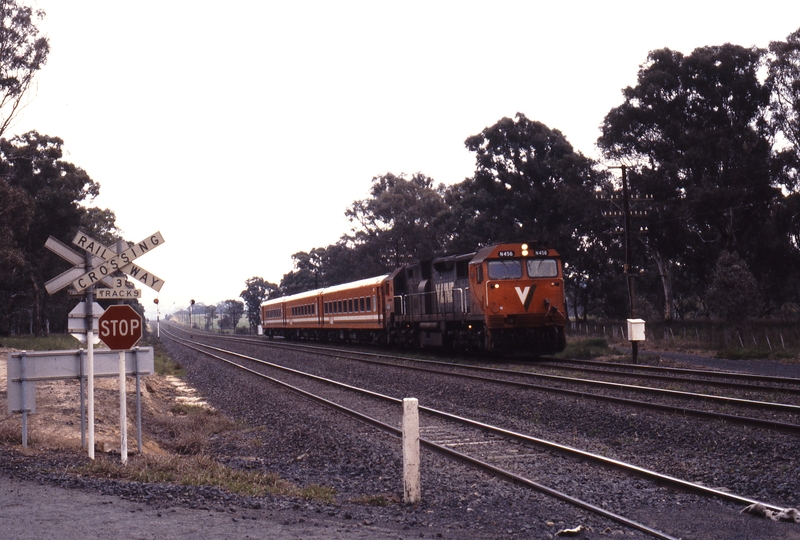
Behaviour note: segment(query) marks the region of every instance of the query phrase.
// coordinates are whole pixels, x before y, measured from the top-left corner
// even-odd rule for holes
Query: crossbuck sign
[[[84,263],[84,255],[78,252],[51,236],[46,242],[45,247],[74,266],[46,283],[45,288],[49,294],[54,294],[65,287],[77,281],[85,283],[93,279],[92,284],[102,282],[113,289],[117,287],[116,282],[108,272],[108,267],[97,269],[107,263],[119,265],[120,261],[124,262],[123,255],[130,261],[136,258],[148,250],[163,244],[164,240],[159,231],[117,256],[115,247],[108,247],[83,233],[79,232],[71,242],[92,254],[92,266],[96,268],[90,272],[86,271]],[[158,292],[164,284],[164,280],[134,264],[130,263],[123,265],[119,269]],[[135,257],[131,259],[131,255],[125,254],[134,249]]]
[[[112,256],[109,250],[80,231],[72,242],[95,254],[94,249],[103,249],[98,255],[103,258],[103,254],[108,254],[109,256],[104,263],[79,277],[72,284],[76,291],[81,292],[117,271],[131,273],[134,267],[133,261],[150,250],[163,244],[164,240],[161,234],[157,232],[119,254]],[[146,272],[139,279],[155,290],[159,291],[163,282]]]

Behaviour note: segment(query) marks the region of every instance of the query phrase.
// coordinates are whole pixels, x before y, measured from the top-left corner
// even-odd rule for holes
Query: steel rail
[[[391,362],[364,359],[346,355],[355,355],[398,359],[398,357],[378,353],[358,352],[304,345],[299,347],[287,344],[267,344],[262,341],[244,340],[249,342],[294,350],[305,348],[311,350],[316,354],[328,356],[343,357],[351,360],[436,374],[463,378],[533,390],[596,400],[676,414],[727,421],[739,424],[792,433],[800,433],[800,425],[785,422],[662,404],[612,396],[509,380],[489,378],[481,376],[416,366],[406,366]],[[509,374],[529,378],[540,378],[619,389],[632,390],[658,395],[695,399],[769,409],[798,414],[800,410],[798,406],[725,397],[638,386],[551,375],[535,374],[482,366],[465,366],[430,360],[422,360],[399,357],[403,360],[416,363],[446,366],[466,370]],[[224,339],[236,340],[235,336]],[[215,334],[206,336],[216,338]]]
[[[724,421],[766,429],[800,434],[800,424],[795,424],[731,414],[676,406],[592,393],[515,381],[488,378],[480,376],[418,366],[404,366],[396,363],[364,359],[350,356],[346,359],[386,366],[413,370],[454,377],[458,377],[514,387],[547,392],[580,398],[595,400],[670,413]],[[507,371],[478,366],[462,366],[428,360],[403,359],[420,363],[441,364],[471,370],[500,372]],[[342,357],[338,352],[315,347],[311,347],[315,354]],[[692,394],[684,392],[682,397],[703,398],[703,394]],[[509,370],[512,375],[528,376],[528,374]],[[766,409],[775,406],[782,409],[782,404],[767,404]],[[354,354],[373,356],[387,356],[360,352]],[[745,400],[738,400],[753,406],[763,402],[749,402]],[[296,347],[278,345],[278,347],[296,350]],[[730,398],[722,401],[729,401],[737,398]]]
[[[783,386],[767,386],[707,379],[693,379],[686,377],[679,378],[649,373],[637,373],[633,371],[615,371],[599,368],[581,368],[546,364],[549,369],[580,371],[617,376],[628,376],[636,378],[695,384],[760,392],[774,392],[800,395],[800,387],[796,388]],[[435,364],[469,370],[476,370],[508,374],[516,376],[546,378],[559,376],[528,372],[523,372],[502,368],[457,364],[432,360],[419,359],[361,351],[319,347],[308,345],[268,343],[269,347],[308,348],[315,351],[320,350],[339,351],[345,353],[396,359],[413,362]],[[661,367],[586,361],[587,365],[637,368],[703,376],[733,377],[732,378],[800,385],[800,379],[753,375],[730,372],[720,372]],[[785,404],[752,400],[741,400],[751,407],[783,409],[793,413],[800,413],[800,407]],[[737,398],[687,392],[685,395],[695,398],[733,401]],[[213,337],[265,345],[264,340],[212,335]],[[631,388],[652,393],[675,392],[670,390],[630,385]],[[586,384],[621,384],[587,379],[578,379],[567,377],[568,381],[586,381]],[[579,360],[564,360],[571,363],[585,363]]]
[[[676,489],[719,498],[744,505],[761,504],[770,509],[779,511],[783,508],[731,493],[710,488],[637,466],[550,441],[529,436],[428,407],[419,406],[419,410],[455,422],[465,424],[504,437],[513,439],[572,457],[589,460],[609,468],[620,470],[632,475],[646,478],[660,484],[666,484]],[[401,399],[389,396],[330,379],[291,368],[239,353],[196,342],[199,346],[283,371],[383,400],[398,404],[403,403]],[[202,349],[183,343],[188,347],[237,366],[239,365]],[[432,442],[426,440],[427,444],[439,446]],[[178,338],[175,340],[183,342],[188,341]],[[448,449],[441,447],[448,452],[456,452]],[[247,368],[239,366],[248,371],[252,371]]]
[[[605,374],[611,376],[623,376],[635,378],[709,386],[759,392],[776,392],[796,395],[800,395],[800,387],[766,385],[752,384],[741,382],[718,380],[704,378],[691,378],[683,376],[679,377],[654,373],[604,369],[600,367],[574,367],[566,365],[556,365],[548,363],[541,366],[548,369],[567,371],[579,371],[585,373]],[[718,373],[699,370],[692,370],[690,373],[703,377],[708,373],[716,375]],[[800,385],[800,380],[790,379],[788,381],[796,381]]]
[[[564,363],[584,365],[615,367],[644,371],[685,374],[690,375],[697,375],[711,377],[725,377],[729,378],[767,382],[771,382],[796,385],[800,385],[800,379],[791,377],[784,377],[768,375],[762,375],[728,371],[714,371],[662,366],[651,366],[612,362],[601,362],[588,360],[572,359],[542,359],[542,364],[546,365],[550,363]]]
[[[551,496],[572,505],[592,512],[616,522],[663,540],[680,540],[678,538],[633,520],[607,510],[506,470],[420,437],[421,445],[446,457],[474,467],[518,485],[527,487]],[[187,341],[165,330],[165,334],[186,347],[226,363],[246,372],[267,380],[379,429],[398,437],[402,437],[402,431],[381,421],[312,393],[246,367],[217,355],[188,344]],[[224,351],[224,353],[245,358],[249,360],[310,377],[351,389],[401,404],[401,400],[309,374],[249,357],[230,351]],[[201,347],[218,348],[200,344]],[[423,406],[419,410],[427,410]],[[766,504],[770,508],[775,508]]]

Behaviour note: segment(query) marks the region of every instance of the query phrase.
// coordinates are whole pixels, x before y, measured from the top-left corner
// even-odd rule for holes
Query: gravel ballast
[[[273,472],[301,486],[318,484],[336,489],[335,505],[281,497],[236,497],[215,489],[77,478],[57,472],[68,468],[63,456],[37,456],[34,460],[12,449],[0,447],[0,476],[29,480],[48,486],[78,487],[83,494],[123,500],[105,506],[136,504],[130,514],[173,516],[195,513],[234,527],[228,536],[248,536],[242,524],[260,523],[265,536],[276,538],[554,538],[558,531],[583,526],[579,538],[645,538],[649,536],[536,492],[508,484],[428,452],[423,452],[422,472],[423,502],[416,506],[403,505],[399,440],[252,376],[236,375],[221,363],[164,340],[172,356],[188,370],[185,379],[214,407],[247,427],[234,436],[221,436],[209,442],[216,459],[232,466]],[[548,395],[524,396],[496,388],[489,397],[468,383],[432,376],[402,376],[394,373],[297,353],[269,353],[259,346],[237,346],[242,352],[263,357],[273,354],[282,362],[392,395],[418,397],[421,403],[435,408],[468,410],[476,417],[495,424],[501,419],[527,433],[545,438],[560,437],[561,441],[591,451],[617,453],[613,456],[691,480],[712,483],[716,478],[754,498],[762,494],[767,501],[796,506],[798,502],[797,438],[754,430],[743,437],[741,428],[717,428],[710,447],[707,426],[694,420],[653,413],[629,414],[598,403]],[[645,501],[631,504],[635,515],[629,516],[642,522],[675,523],[675,528],[665,531],[686,538],[800,538],[800,525],[774,522],[740,514],[737,506],[686,495],[683,499],[692,512],[682,512],[680,507],[657,507]],[[570,464],[565,462],[557,474],[570,476]],[[653,512],[674,512],[656,519]],[[0,484],[0,494],[8,493],[8,485]],[[760,466],[760,475],[747,470]],[[265,530],[278,523],[280,530]]]

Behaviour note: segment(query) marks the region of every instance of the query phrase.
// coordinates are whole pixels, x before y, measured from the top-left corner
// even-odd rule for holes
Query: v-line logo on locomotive
[[[532,285],[524,287],[524,289],[517,286],[515,288],[519,298],[523,305],[526,312],[527,312],[531,303],[533,298],[536,285]]]

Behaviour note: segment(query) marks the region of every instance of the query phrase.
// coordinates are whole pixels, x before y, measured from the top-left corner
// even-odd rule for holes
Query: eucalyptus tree
[[[581,235],[585,232],[587,211],[593,208],[595,186],[601,185],[601,176],[593,170],[594,162],[575,150],[561,132],[517,113],[514,118],[504,118],[465,141],[466,148],[475,153],[476,169],[474,176],[448,190],[447,201],[452,208],[450,230],[453,240],[462,248],[496,242],[521,240],[541,241],[566,251],[578,249]]]
[[[11,318],[24,311],[31,318],[34,334],[44,331],[47,320],[52,321],[55,331],[66,325],[66,293],[59,293],[55,299],[50,299],[44,292],[44,283],[64,270],[65,262],[43,248],[48,237],[53,236],[69,244],[79,227],[99,235],[101,240],[108,240],[116,229],[113,211],[105,210],[89,210],[86,205],[98,195],[100,187],[83,169],[63,160],[63,142],[60,138],[47,136],[33,131],[8,139],[0,139],[0,190],[13,198],[0,203],[0,221],[7,230],[0,245],[0,306],[0,334],[11,331]]]
[[[355,246],[370,246],[365,251],[376,254],[382,268],[392,268],[411,262],[433,257],[441,253],[443,248],[441,229],[442,220],[449,210],[443,199],[444,185],[434,186],[434,180],[418,172],[410,176],[389,173],[373,178],[369,198],[354,202],[346,211],[346,215],[355,225],[352,240]]]
[[[0,138],[4,134],[25,103],[26,96],[38,71],[45,65],[49,54],[49,38],[40,35],[35,22],[44,19],[45,13],[42,9],[35,10],[16,0],[0,0]]]
[[[238,323],[243,315],[245,310],[243,301],[233,299],[229,299],[217,304],[216,311],[223,317],[220,321],[220,326],[223,327],[230,325],[235,334]],[[223,326],[223,320],[225,325]]]
[[[503,118],[465,141],[466,148],[475,153],[476,167],[474,175],[448,189],[444,197],[449,207],[445,237],[450,251],[466,252],[491,243],[510,241],[539,242],[558,249],[566,263],[573,300],[587,302],[592,296],[592,257],[587,254],[609,240],[599,228],[602,219],[595,199],[596,191],[607,182],[606,175],[596,170],[594,161],[575,151],[562,132],[518,113],[514,118]]]
[[[772,41],[769,46],[769,73],[767,81],[767,85],[771,93],[771,109],[773,114],[772,118],[775,128],[788,142],[796,157],[800,156],[800,28],[787,37],[785,41]]]
[[[246,287],[240,294],[240,298],[244,300],[246,312],[251,330],[259,325],[260,321],[260,306],[266,300],[278,289],[278,286],[265,280],[260,277],[252,277],[245,281]]]
[[[604,120],[598,144],[607,159],[631,166],[630,178],[633,188],[654,196],[655,203],[650,210],[649,233],[642,241],[661,278],[665,319],[673,318],[676,294],[702,296],[709,284],[709,277],[722,250],[736,251],[766,272],[773,261],[763,250],[764,223],[770,219],[779,181],[773,175],[771,142],[765,116],[769,101],[769,89],[759,80],[762,50],[727,44],[719,46],[697,48],[688,56],[669,49],[653,50],[639,70],[637,85],[623,90],[624,103],[610,111]],[[680,273],[679,285],[675,285],[675,272]]]
[[[744,261],[735,253],[723,251],[720,256],[714,269],[707,297],[710,309],[717,315],[734,324],[740,325],[749,318],[759,315],[760,291],[758,284]]]

